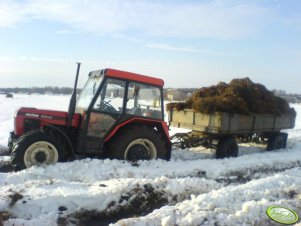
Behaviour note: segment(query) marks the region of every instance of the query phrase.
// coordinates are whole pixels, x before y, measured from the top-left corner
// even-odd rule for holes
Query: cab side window
[[[146,117],[154,118],[158,119],[162,119],[162,112],[161,93],[159,88],[154,86],[148,85],[143,84],[135,82],[130,82],[128,88],[128,92],[126,109],[126,113],[129,114]]]

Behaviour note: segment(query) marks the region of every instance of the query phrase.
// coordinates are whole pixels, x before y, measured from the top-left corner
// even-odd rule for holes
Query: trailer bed
[[[169,111],[168,110],[169,125],[174,127],[190,129],[196,131],[211,134],[236,134],[251,133],[268,132],[279,131],[283,129],[289,129],[294,127],[295,123],[295,118],[296,116],[293,112],[279,116],[268,115],[264,114],[257,114],[247,115],[237,114],[233,114],[222,112],[218,112],[210,114],[205,114],[196,112],[191,109],[186,109],[178,111],[174,109]]]

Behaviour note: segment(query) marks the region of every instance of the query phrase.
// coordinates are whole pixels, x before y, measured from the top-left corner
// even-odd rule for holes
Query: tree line
[[[26,87],[20,88],[21,87],[7,88],[0,88],[0,94],[20,93],[29,94],[53,94],[70,95],[74,89],[70,87],[56,87],[46,86],[44,87],[30,87],[24,88]],[[273,93],[277,96],[279,96],[287,100],[288,102],[293,103],[301,103],[301,95],[299,94],[287,94],[285,91],[281,90],[272,90]],[[180,92],[184,94],[182,95],[187,97],[197,90],[196,88],[175,88],[174,90],[181,91]],[[164,95],[165,99],[169,99],[167,97],[168,92],[172,89],[168,88],[164,88]],[[78,93],[82,90],[81,89],[77,89],[77,93]]]
[[[48,86],[44,87],[36,87],[22,88],[18,87],[10,88],[0,88],[0,93],[6,94],[7,93],[20,93],[31,94],[35,93],[40,94],[62,94],[67,95],[72,93],[73,89],[74,88],[66,87],[55,87]]]

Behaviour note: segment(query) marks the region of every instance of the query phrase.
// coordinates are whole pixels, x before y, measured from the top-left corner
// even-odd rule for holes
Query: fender
[[[171,148],[171,143],[168,130],[168,127],[165,121],[156,120],[148,119],[135,117],[123,122],[116,126],[114,128],[107,136],[105,139],[105,142],[108,142],[119,130],[128,125],[133,123],[138,122],[144,124],[152,124],[158,126],[160,127],[157,129],[161,129],[164,135],[165,140],[167,141],[168,147],[169,148]]]
[[[62,136],[67,142],[70,149],[70,151],[68,151],[68,157],[70,158],[74,157],[75,153],[75,151],[73,145],[71,141],[67,135],[64,131],[60,129],[55,126],[49,124],[44,127],[45,129],[49,128],[49,130],[53,130]]]

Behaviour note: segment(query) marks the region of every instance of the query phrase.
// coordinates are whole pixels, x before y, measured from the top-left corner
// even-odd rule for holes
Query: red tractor
[[[67,161],[73,159],[78,155],[122,159],[131,161],[155,159],[159,158],[169,160],[171,153],[171,145],[167,125],[164,121],[163,86],[163,80],[157,78],[111,69],[98,70],[90,72],[88,80],[77,99],[76,90],[80,65],[78,64],[74,88],[71,98],[68,112],[38,109],[34,108],[21,108],[16,112],[14,130],[11,134],[8,145],[11,152],[12,163],[15,170],[21,170],[35,165],[50,164]]]

